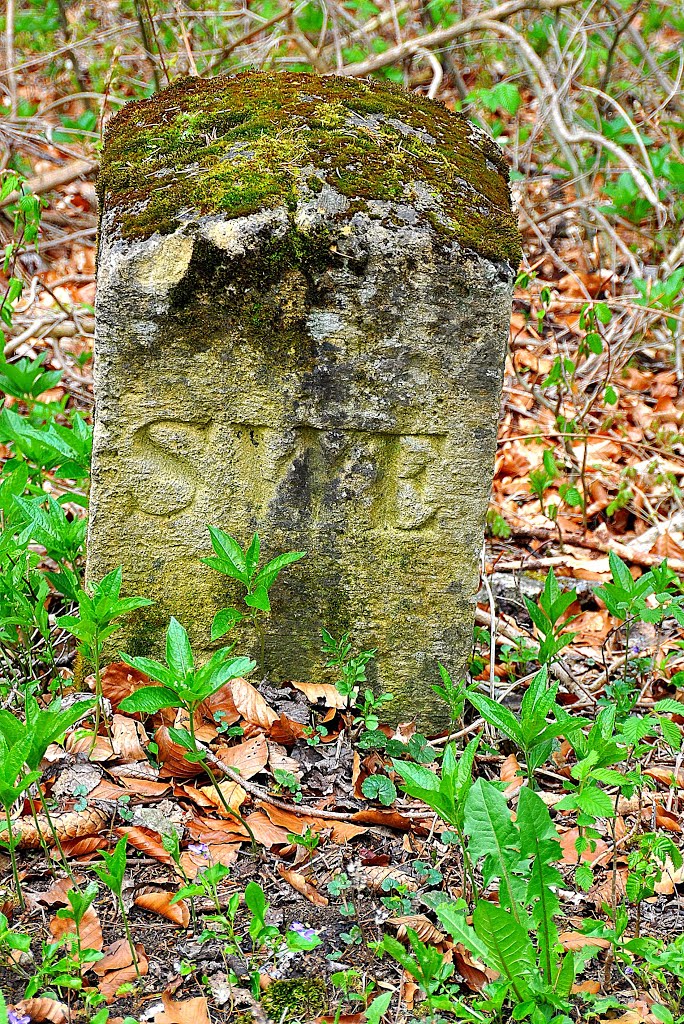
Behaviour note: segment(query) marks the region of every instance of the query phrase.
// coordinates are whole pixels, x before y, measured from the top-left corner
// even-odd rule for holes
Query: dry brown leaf
[[[117,836],[127,835],[129,845],[162,863],[172,864],[172,857],[164,848],[159,833],[151,829],[138,826],[123,826],[115,829]]]
[[[148,779],[138,778],[131,778],[127,776],[121,776],[121,782],[126,792],[133,792],[139,796],[153,798],[161,798],[168,794],[171,788],[170,783]]]
[[[678,773],[676,777],[672,767],[666,767],[652,766],[644,769],[644,774],[656,780],[669,787],[673,786],[684,787],[684,774]],[[682,707],[684,715],[684,703]]]
[[[499,976],[497,972],[477,961],[465,947],[458,943],[451,951],[455,967],[467,985],[471,992],[481,992],[488,982],[495,981]]]
[[[135,905],[142,908],[158,914],[170,921],[187,929],[190,921],[190,914],[188,906],[184,899],[173,903],[171,901],[175,894],[166,890],[156,890],[149,892],[139,893],[134,900]]]
[[[367,830],[350,822],[314,817],[310,815],[287,811],[264,802],[258,804],[266,813],[271,822],[284,828],[289,832],[299,835],[303,834],[304,830],[308,825],[314,833],[329,829],[332,841],[339,844],[343,844]]]
[[[186,823],[187,831],[194,841],[208,844],[217,843],[233,843],[249,838],[246,830],[237,820],[231,821],[225,819],[211,818],[198,816]],[[246,820],[251,822],[251,816]]]
[[[237,782],[226,779],[217,785],[227,805],[235,812],[239,812],[241,806],[244,802],[247,796],[246,792]],[[201,791],[210,802],[210,806],[216,810],[221,817],[233,818],[234,816],[229,813],[213,785],[212,786],[202,787]]]
[[[103,958],[92,966],[92,970],[100,979],[98,988],[107,1003],[113,1002],[122,986],[135,980],[137,976],[129,944],[126,939],[119,939],[109,946]],[[141,976],[147,975],[149,966],[143,945],[138,942],[135,946],[138,969]]]
[[[597,994],[601,991],[601,986],[600,982],[592,980],[586,980],[586,981],[573,985],[571,990],[571,994],[578,994],[584,992],[591,994]]]
[[[562,863],[573,865],[579,863],[580,857],[575,847],[575,843],[580,834],[578,828],[572,828],[563,832],[559,835],[559,839],[563,854]],[[581,857],[582,861],[589,862],[594,861],[596,857],[601,857],[600,863],[605,863],[610,854],[609,846],[600,838],[594,841],[595,845],[594,849],[588,849],[583,852]]]
[[[321,684],[291,681],[289,685],[304,694],[309,701],[313,704],[323,701],[326,707],[342,710],[347,708],[348,698],[340,694],[336,687],[330,684]]]
[[[182,779],[192,778],[202,773],[202,765],[188,761],[186,757],[187,751],[178,744],[173,742],[166,726],[162,725],[155,731],[154,738],[158,746],[158,758],[162,768],[160,772],[160,776]]]
[[[288,755],[285,748],[272,740],[267,740],[268,758],[268,763],[272,771],[279,769],[291,772],[297,779],[301,778],[302,772],[301,766],[296,759]]]
[[[101,952],[103,946],[103,935],[99,919],[95,909],[91,906],[85,912],[78,929],[81,947],[85,949],[93,949]],[[66,934],[76,934],[76,927],[73,920],[57,917],[53,917],[49,924],[49,931],[55,939],[60,939]],[[83,965],[88,970],[89,964]]]
[[[145,754],[143,743],[147,743],[147,737],[141,723],[135,721],[131,718],[115,713],[110,726],[113,751],[118,758],[126,763],[145,760]]]
[[[79,730],[78,735],[73,732],[67,735],[64,745],[65,749],[71,754],[85,754],[90,762],[105,762],[115,757],[112,745],[106,737],[97,735],[93,746],[93,733]]]
[[[278,714],[270,707],[261,694],[257,691],[253,685],[243,678],[238,678],[231,681],[231,690],[234,703],[241,716],[246,722],[260,727],[267,731],[279,718]]]
[[[656,822],[657,826],[671,832],[682,833],[682,826],[677,815],[672,810],[671,812],[657,803],[655,809]]]
[[[61,843],[64,853],[71,857],[78,857],[84,862],[90,861],[95,852],[102,848],[103,840],[98,836],[94,836],[71,840],[63,839]],[[59,851],[56,847],[52,852],[52,856],[57,860],[61,857]]]
[[[298,892],[313,904],[320,907],[327,906],[329,902],[327,898],[321,894],[315,886],[302,874],[294,870],[286,868],[284,865],[278,865],[278,872],[281,877]]]
[[[37,1024],[48,1021],[52,1024],[65,1024],[69,1019],[68,1007],[59,1001],[46,997],[24,999],[15,1005],[14,1011],[17,1016],[27,1016]]]
[[[250,779],[265,768],[269,758],[269,749],[264,735],[261,733],[234,746],[220,748],[218,755],[221,761],[237,770],[243,778]]]
[[[387,923],[394,925],[397,929],[397,937],[401,940],[406,938],[408,928],[412,929],[423,942],[437,945],[445,941],[445,935],[423,914],[412,914],[397,917],[389,918]]]
[[[601,949],[611,948],[609,940],[592,936],[586,936],[579,932],[573,931],[560,933],[558,940],[566,951],[576,951],[580,950],[584,947],[593,947]]]
[[[164,1008],[163,1012],[155,1014],[153,1020],[154,1024],[211,1024],[208,1009],[207,999],[203,997],[198,997],[182,1001],[175,1001],[165,991],[162,995],[162,1001]]]
[[[121,662],[113,662],[103,670],[101,677],[102,692],[105,698],[110,701],[115,708],[127,697],[143,686],[151,686],[151,681],[147,676],[133,668]]]
[[[206,721],[216,727],[217,722],[216,713],[220,712],[220,720],[221,724],[229,726],[239,722],[240,714],[234,702],[231,686],[231,682],[227,682],[217,691],[199,705],[195,717],[201,721]]]
[[[57,880],[53,884],[47,891],[32,893],[31,897],[33,901],[50,907],[56,904],[63,906],[67,905],[68,901],[66,893],[76,885],[81,885],[85,880],[85,876],[78,874],[73,879],[67,876]]]
[[[383,885],[388,879],[403,887],[410,892],[416,892],[418,887],[415,879],[400,869],[392,866],[375,866],[371,867],[363,867],[358,871],[359,876],[371,892],[384,892]]]
[[[237,860],[241,843],[214,843],[207,846],[207,855],[188,850],[181,853],[181,866],[187,878],[194,879],[198,873],[209,865],[216,863],[220,863],[227,867],[231,867]]]

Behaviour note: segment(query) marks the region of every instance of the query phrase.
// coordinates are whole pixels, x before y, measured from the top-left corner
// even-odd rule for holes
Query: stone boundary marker
[[[272,592],[273,613],[266,630],[265,668],[273,681],[326,679],[320,637],[323,625],[335,635],[350,629],[355,648],[378,648],[368,678],[395,695],[394,720],[417,719],[426,730],[444,723],[444,709],[432,691],[440,660],[458,679],[471,649],[478,558],[491,481],[504,356],[520,243],[510,204],[507,170],[497,146],[464,118],[434,102],[374,82],[291,74],[245,72],[229,78],[185,80],[149,100],[128,104],[108,125],[99,186],[101,206],[95,368],[96,416],[88,574],[91,581],[122,564],[125,591],[154,598],[156,605],[136,617],[118,646],[136,654],[158,652],[171,613],[185,625],[200,653],[209,653],[211,617],[232,600],[231,581],[199,563],[211,550],[206,523],[225,529],[244,543],[257,528],[267,556],[298,548],[309,556],[282,574]],[[237,630],[237,651],[257,650],[251,633]]]

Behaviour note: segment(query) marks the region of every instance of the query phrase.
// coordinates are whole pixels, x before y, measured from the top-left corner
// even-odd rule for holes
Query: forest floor
[[[671,944],[684,930],[682,843],[684,644],[679,576],[684,572],[684,373],[682,355],[682,105],[658,85],[651,106],[641,92],[639,130],[662,155],[656,206],[639,193],[640,144],[632,120],[610,123],[629,160],[618,167],[596,166],[580,190],[576,168],[559,172],[550,140],[537,136],[539,103],[549,103],[548,81],[528,54],[538,85],[516,78],[521,107],[482,79],[473,54],[465,83],[517,156],[512,190],[519,205],[525,257],[516,289],[470,678],[518,723],[526,716],[523,697],[542,668],[562,714],[583,717],[584,740],[558,729],[547,757],[533,770],[536,791],[550,812],[558,841],[555,923],[558,949],[591,952],[577,960],[569,1020],[676,1021],[684,982],[684,948]],[[349,696],[341,685],[360,651],[341,653],[326,685],[233,679],[200,705],[195,719],[199,738],[224,766],[220,795],[170,731],[188,720],[171,708],[142,717],[118,708],[146,679],[122,662],[105,667],[100,685],[110,713],[96,733],[86,714],[47,748],[39,779],[79,893],[94,879],[92,867],[125,836],[127,861],[119,896],[104,884],[75,925],[69,880],[38,802],[25,795],[13,807],[24,909],[18,903],[9,852],[0,854],[0,909],[17,944],[0,933],[0,989],[16,1020],[133,1019],[161,1024],[267,1021],[373,1022],[366,1007],[388,991],[396,1020],[425,1016],[425,987],[411,968],[379,945],[388,933],[416,953],[408,928],[454,970],[452,980],[476,1021],[513,1019],[477,1001],[502,972],[452,935],[436,911],[444,897],[471,899],[473,882],[448,819],[403,789],[398,762],[437,772],[445,747],[481,737],[472,765],[475,777],[495,782],[512,810],[529,778],[530,752],[509,723],[452,686],[453,727],[448,735],[421,737],[411,722],[389,729],[362,684]],[[119,10],[99,14],[90,70],[55,58],[54,26],[33,50],[20,17],[40,19],[33,5],[17,14],[18,63],[36,60],[34,74],[15,72],[0,130],[4,169],[26,175],[29,193],[46,197],[38,234],[4,270],[24,282],[5,331],[7,365],[43,356],[51,387],[31,396],[5,387],[5,407],[30,421],[39,397],[48,421],[73,427],[75,411],[91,421],[97,207],[95,183],[102,97],[138,97],[150,84],[150,56],[123,44],[125,73],[108,78],[115,32],[134,32]],[[55,659],[47,666],[43,635],[23,679],[6,630],[1,706],[19,715],[21,695],[88,692],[96,685],[91,666],[55,618],[75,609],[52,589],[43,598]],[[7,475],[23,460],[37,467],[45,489],[58,496],[67,490],[51,464],[7,418],[0,425],[0,455]],[[682,36],[665,20],[651,39],[636,13],[630,22],[663,53],[675,52]],[[65,474],[74,484],[63,506],[71,523],[83,516],[88,478]],[[314,34],[303,18],[278,45],[305,56]],[[21,219],[10,195],[0,200],[0,237],[8,245]],[[445,58],[439,97],[452,107],[462,101],[458,79]],[[196,56],[178,22],[157,25],[176,34],[178,69]],[[398,60],[394,66],[411,86],[428,90],[431,76]],[[58,564],[35,531],[31,540],[45,570]],[[258,35],[244,59],[260,62],[269,26]],[[480,866],[477,885],[493,900],[499,891]],[[485,51],[503,83],[505,53]],[[17,535],[0,489],[4,534]],[[78,40],[73,10],[61,53]],[[567,800],[585,786],[596,803]],[[600,741],[591,724],[609,708]],[[373,63],[373,47],[345,60]],[[630,940],[658,939],[647,955]]]

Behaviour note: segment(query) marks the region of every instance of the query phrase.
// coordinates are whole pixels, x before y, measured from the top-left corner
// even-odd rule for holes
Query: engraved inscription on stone
[[[133,457],[130,462],[130,489],[136,509],[150,516],[171,518],[191,508],[201,487],[212,488],[212,478],[202,478],[208,446],[221,453],[228,471],[229,491],[265,490],[272,499],[279,484],[288,478],[298,463],[309,465],[315,490],[319,468],[327,469],[327,479],[340,501],[364,501],[377,528],[404,530],[427,529],[440,509],[439,480],[446,467],[442,464],[445,434],[402,435],[355,430],[325,429],[300,425],[289,430],[283,455],[282,432],[258,424],[164,419],[152,421],[137,430],[133,438]],[[321,507],[312,510],[311,526],[320,525]]]

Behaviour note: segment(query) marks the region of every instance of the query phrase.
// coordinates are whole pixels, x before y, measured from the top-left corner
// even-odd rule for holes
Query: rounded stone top
[[[519,232],[511,208],[507,168],[498,146],[462,115],[450,112],[442,104],[375,81],[295,73],[245,72],[209,80],[186,78],[149,99],[128,104],[108,123],[98,185],[101,211],[108,213],[108,228],[133,241],[171,232],[198,214],[237,218],[280,207],[293,211],[328,186],[347,199],[347,213],[363,209],[372,215],[376,203],[408,204],[424,214],[439,233],[490,260],[505,261],[516,269],[521,259]]]

